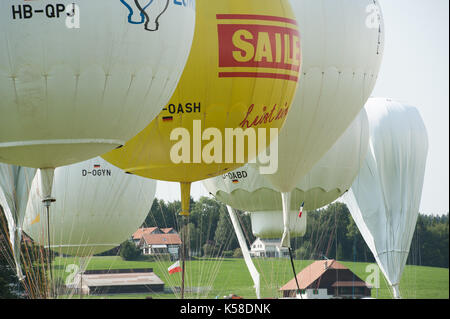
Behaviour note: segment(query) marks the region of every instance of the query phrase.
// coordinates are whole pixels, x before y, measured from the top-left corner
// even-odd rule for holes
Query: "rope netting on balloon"
[[[317,260],[333,259],[347,266],[354,272],[353,281],[362,280],[368,282],[371,274],[376,270],[378,280],[372,287],[372,297],[379,298],[394,298],[386,279],[377,265],[371,252],[360,235],[356,235],[350,238],[346,238],[347,228],[353,227],[353,232],[357,229],[345,205],[337,201],[321,209],[308,212],[308,230],[304,236],[291,238],[291,245],[295,253],[294,261],[297,274],[306,267]],[[252,260],[259,272],[261,281],[261,298],[277,298],[282,297],[281,287],[294,278],[288,254],[284,254],[276,256],[270,255],[252,256]],[[403,298],[417,298],[417,267],[406,267],[402,279],[401,290]],[[252,234],[251,224],[247,223],[242,219],[247,215],[241,212],[237,214],[249,247],[254,242],[255,238]],[[410,252],[408,264],[415,265],[420,264],[419,239],[415,236]],[[345,298],[355,298],[358,294],[354,285],[351,292],[346,292]],[[339,282],[339,272],[335,271],[335,282]],[[280,238],[274,240],[279,246]],[[317,290],[320,284],[320,280],[317,284]]]
[[[148,294],[155,298],[180,298],[180,273],[169,275],[168,267],[181,257],[179,251],[172,258],[167,250],[148,256],[141,256],[134,261],[127,262],[121,259],[120,250],[104,256],[98,256],[98,243],[102,241],[102,235],[112,231],[104,226],[111,225],[109,219],[115,217],[107,213],[98,218],[94,218],[96,203],[87,203],[86,199],[97,196],[87,196],[86,192],[93,191],[84,182],[77,186],[76,192],[66,193],[56,198],[57,202],[50,207],[52,269],[48,269],[47,230],[44,222],[34,242],[41,243],[38,249],[24,251],[23,256],[30,260],[39,261],[40,269],[25,267],[27,278],[36,291],[41,291],[40,294],[26,294],[31,298],[78,298],[87,297],[83,291],[83,273],[87,270],[98,270],[107,271],[124,268],[153,268],[155,274],[164,281],[166,289],[162,292],[153,292],[152,287],[148,286]],[[219,213],[214,221],[211,214],[194,214],[195,221],[198,226],[193,227],[190,219],[179,216],[180,208],[179,202],[169,203],[175,208],[168,212],[163,210],[159,201],[155,201],[156,205],[149,213],[143,227],[174,228],[186,244],[187,256],[185,266],[186,270],[185,279],[186,287],[185,298],[206,298],[218,296],[214,286],[214,281],[220,272],[223,261],[223,253],[227,249],[232,238],[231,234],[225,241],[214,241],[214,231]],[[107,189],[115,190],[103,204],[102,210],[113,212],[118,200],[123,197],[123,188],[129,186],[125,184],[118,188],[111,184],[104,185]],[[90,238],[86,226],[79,219],[84,218],[86,223],[95,223],[97,230],[94,238]],[[127,218],[127,214],[134,214],[132,203],[127,212],[120,212],[122,222]],[[37,206],[38,214],[43,222],[46,218],[46,213],[43,207]],[[83,201],[83,214],[78,210],[81,208],[73,205],[73,196],[79,202]],[[114,296],[118,298],[141,297],[145,294],[135,296],[125,295]],[[156,220],[153,211],[159,212],[162,219]],[[151,196],[144,193],[140,187],[141,198]],[[111,294],[105,293],[102,297],[109,298]],[[208,250],[206,254],[202,254],[204,249]],[[209,245],[203,248],[205,241]],[[72,200],[65,200],[66,195]],[[137,230],[139,224],[130,234]],[[69,178],[65,183],[70,183]],[[70,247],[70,253],[66,252]],[[62,238],[65,242],[61,243]]]
[[[178,214],[179,210],[173,210],[172,216],[165,214],[157,216],[153,213],[149,214],[147,220],[151,223],[143,226],[166,228],[174,227],[188,244],[186,248],[189,252],[186,257],[185,298],[209,298],[222,297],[231,293],[249,298],[255,298],[250,277],[241,258],[232,258],[223,253],[229,249],[234,236],[229,217],[223,205],[217,205],[230,224],[229,235],[225,241],[220,242],[211,240],[208,247],[209,251],[206,257],[202,245],[205,236],[212,237],[213,219],[207,215],[198,216],[199,227],[185,226],[193,223],[191,218],[184,220]],[[29,298],[80,298],[80,291],[76,289],[80,282],[80,275],[68,288],[66,279],[74,280],[74,270],[78,274],[89,268],[89,264],[98,257],[87,251],[81,244],[87,240],[81,240],[80,245],[75,251],[75,256],[81,249],[86,257],[66,256],[58,249],[54,249],[54,259],[53,264],[54,280],[50,284],[48,278],[47,250],[42,246],[23,245],[21,257],[23,271],[26,276],[25,281],[16,283],[24,288],[25,295]],[[337,206],[334,204],[327,208],[307,213],[312,222],[308,226],[307,234],[303,237],[291,238],[292,248],[304,247],[295,251],[295,262],[298,273],[314,260],[326,258],[340,260],[338,249],[340,239],[335,237],[338,221],[336,211]],[[266,298],[277,298],[281,296],[279,289],[293,277],[288,255],[280,257],[256,257],[252,258],[261,276],[261,297]],[[163,254],[156,254],[151,259],[152,266],[176,299],[180,297],[181,273],[169,275],[167,268],[177,260],[168,258]],[[1,241],[1,251],[13,271],[15,265],[3,216],[2,225],[6,240]],[[255,240],[246,213],[238,212],[239,221],[249,245]],[[236,269],[227,265],[230,262],[239,262],[240,270],[248,282],[247,289],[232,285]],[[420,238],[415,237],[411,247],[410,262],[415,265],[420,264]],[[417,272],[414,268],[405,271],[402,282],[405,287],[414,287],[417,282]],[[351,247],[354,260],[372,262],[369,251],[362,259],[361,253],[355,250],[356,241]],[[102,263],[102,269],[107,270],[116,269],[115,264],[120,257],[116,252],[117,259]],[[401,289],[404,298],[415,298],[416,294],[414,289]],[[166,293],[153,293],[154,298],[171,298]],[[163,212],[160,201],[155,201],[158,211]],[[385,278],[381,274],[380,279],[388,287]],[[231,287],[225,287],[222,282],[230,282]],[[312,220],[312,214],[317,214],[317,219]],[[163,222],[158,221],[160,216],[164,217]],[[378,290],[372,294],[374,298],[378,294]]]
[[[128,240],[130,234],[120,237],[115,236],[115,232],[124,224],[128,225],[128,230],[131,234],[140,226],[151,206],[154,194],[148,194],[144,184],[134,181],[133,190],[137,193],[134,197],[143,203],[147,202],[145,210],[137,212],[135,206],[129,204],[126,211],[115,209],[119,201],[129,201],[123,194],[131,185],[131,180],[120,180],[120,184],[112,180],[105,179],[99,187],[90,187],[88,179],[77,179],[67,173],[65,180],[54,186],[64,188],[57,191],[56,202],[50,208],[50,244],[53,249],[48,250],[47,213],[38,199],[27,212],[26,224],[35,224],[31,232],[27,237],[32,237],[22,244],[21,255],[21,261],[25,279],[21,282],[25,290],[24,297],[36,299],[43,298],[77,298],[83,296],[82,284],[83,274],[86,269],[100,269],[107,272],[122,265],[116,265],[120,258],[118,249],[112,251],[107,258],[102,259],[95,255],[119,246],[122,242]],[[5,234],[2,246],[9,246],[2,249],[11,267],[15,269],[15,262],[11,259],[12,249],[9,239],[6,222],[2,221],[1,225]],[[132,229],[127,221],[131,218],[129,214],[140,214],[134,221],[135,225]]]
[[[16,297],[39,298],[45,298],[47,295],[48,287],[48,283],[46,280],[46,262],[45,253],[42,248],[28,244],[23,244],[21,248],[20,257],[20,264],[22,268],[22,272],[26,278],[20,281],[16,272],[16,262],[14,258],[14,252],[5,215],[2,207],[0,205],[0,259],[6,260],[6,265],[1,265],[7,267],[12,277],[16,287],[15,291],[17,295]]]
[[[169,209],[163,201],[155,200],[154,205],[147,218],[145,227],[157,227],[161,229],[173,229],[179,234],[180,240],[186,245],[181,245],[177,253],[170,256],[166,254],[156,254],[152,255],[164,282],[176,298],[181,298],[182,272],[170,274],[168,268],[178,260],[185,271],[184,286],[184,298],[194,299],[203,298],[215,298],[222,292],[215,284],[216,279],[223,270],[224,256],[233,238],[230,228],[228,231],[229,235],[225,236],[225,240],[214,240],[216,227],[224,207],[209,200],[203,199],[204,201],[195,202],[191,200],[191,216],[180,216],[181,206],[179,201],[168,203]],[[183,246],[185,255],[183,259]],[[207,206],[212,205],[213,209]]]
[[[22,287],[27,298],[88,298],[81,289],[83,282],[83,272],[87,270],[112,270],[126,267],[153,268],[155,273],[164,282],[166,289],[162,292],[152,292],[149,286],[149,294],[155,298],[181,298],[181,273],[169,274],[168,268],[181,259],[181,251],[172,255],[166,251],[148,256],[143,256],[135,262],[125,263],[120,256],[120,249],[105,256],[99,256],[89,245],[93,247],[112,230],[104,226],[109,224],[113,214],[105,214],[95,220],[95,239],[90,238],[79,222],[77,214],[67,214],[72,210],[77,211],[77,206],[69,208],[64,196],[75,196],[78,203],[85,201],[91,191],[84,182],[77,186],[77,193],[68,193],[57,198],[61,211],[57,211],[55,203],[50,209],[50,214],[65,216],[59,222],[68,224],[69,234],[67,241],[72,245],[71,255],[65,254],[66,247],[57,244],[59,238],[63,237],[62,229],[52,229],[51,242],[54,246],[50,255],[47,248],[47,233],[44,222],[38,238],[31,243],[22,245],[21,261],[26,280],[16,283]],[[155,200],[142,227],[174,228],[185,244],[185,298],[221,298],[230,294],[234,294],[248,298],[255,298],[255,292],[252,281],[240,254],[232,255],[239,246],[236,242],[235,234],[225,205],[212,198],[204,198],[197,201],[191,201],[191,213],[189,217],[180,216],[181,202],[166,203],[160,200]],[[297,273],[314,261],[327,258],[341,261],[340,250],[349,248],[352,252],[351,261],[374,263],[370,251],[359,249],[362,238],[354,239],[349,247],[339,248],[346,240],[338,236],[338,227],[348,227],[351,216],[343,216],[338,202],[321,209],[307,212],[308,224],[305,236],[291,238],[291,245],[295,253],[295,265]],[[253,256],[252,260],[261,275],[261,298],[278,298],[282,296],[280,288],[294,277],[289,258],[286,252],[281,256]],[[417,268],[412,268],[405,271],[401,285],[410,289],[401,289],[404,298],[416,298],[416,290],[410,287],[417,287]],[[0,241],[2,254],[13,271],[15,266],[6,222],[3,213],[1,222],[4,240]],[[112,192],[108,200],[101,203],[106,211],[112,212],[128,183],[115,187],[112,182],[104,184]],[[237,215],[249,248],[256,239],[253,233],[248,213],[238,212]],[[410,263],[420,265],[420,238],[416,235],[411,246]],[[83,206],[89,211],[86,220],[92,223],[89,218],[95,211],[95,202]],[[221,218],[226,230],[221,238],[216,236],[217,228]],[[43,223],[46,219],[46,213],[44,207],[40,205],[40,218]],[[133,214],[133,205],[129,205],[129,212],[121,212],[125,219],[128,214]],[[139,186],[140,197],[145,198],[150,196]],[[111,294],[93,296],[99,298],[110,298]],[[51,279],[48,257],[52,257]],[[386,280],[381,273],[380,280],[388,287]],[[371,295],[378,295],[378,290]],[[130,298],[128,294],[122,298]]]
[[[126,263],[122,263],[119,246],[123,241],[128,241],[131,235],[142,222],[151,206],[152,194],[147,193],[148,188],[144,186],[144,180],[122,179],[116,180],[104,179],[98,187],[88,187],[89,179],[80,181],[74,192],[64,192],[64,198],[59,198],[61,212],[53,210],[53,214],[63,214],[64,218],[57,222],[67,225],[51,233],[58,257],[54,264],[59,273],[59,286],[62,290],[59,295],[65,298],[74,298],[83,297],[84,292],[83,280],[85,271],[100,271],[108,273],[115,269],[130,268]],[[138,204],[127,198],[130,194],[125,192],[131,187],[137,192],[132,199],[144,203],[145,210],[137,211]],[[117,235],[114,233],[123,233],[122,227],[127,227],[128,234]],[[134,228],[129,227],[128,220],[134,220]],[[67,174],[66,186],[72,182]],[[96,292],[100,295],[105,292],[100,289]],[[127,203],[124,211],[123,201]],[[140,215],[138,219],[132,215]]]
[[[261,298],[279,298],[282,294],[280,288],[293,278],[293,273],[288,251],[289,250],[281,248],[281,233],[279,238],[262,239],[265,243],[276,248],[271,251],[260,254],[253,251],[252,246],[258,246],[258,243],[254,241],[258,238],[253,234],[252,225],[250,221],[250,213],[245,213],[237,211],[237,215],[239,223],[246,240],[247,248],[250,247],[252,260],[258,271],[260,276]],[[308,225],[308,230],[305,237],[295,237],[291,238],[291,245],[295,252],[294,262],[297,273],[311,263],[315,259],[321,259],[328,254],[332,237],[329,238],[324,235],[329,235],[333,228],[333,224],[334,216],[328,212],[323,213],[317,212],[308,212],[308,214],[316,213],[318,216],[312,225]],[[255,297],[255,289],[247,289],[241,292],[247,297]],[[291,220],[292,224],[299,223],[300,217],[296,220]],[[242,260],[241,261],[242,267],[246,267]],[[282,219],[282,215],[280,211],[280,219]],[[316,224],[322,227],[315,227]],[[229,219],[228,213],[226,218]],[[249,277],[247,271],[246,276]],[[231,221],[229,223],[231,228]]]

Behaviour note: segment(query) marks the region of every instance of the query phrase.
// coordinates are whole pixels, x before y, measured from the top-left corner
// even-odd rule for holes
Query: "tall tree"
[[[228,212],[225,206],[221,206],[219,209],[220,213],[220,217],[215,233],[214,240],[219,247],[221,253],[226,250],[233,250],[239,246]]]

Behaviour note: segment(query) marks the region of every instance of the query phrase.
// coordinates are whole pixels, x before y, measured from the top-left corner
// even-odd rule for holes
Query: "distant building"
[[[251,246],[250,255],[253,257],[273,257],[277,258],[284,257],[289,257],[289,252],[287,247],[281,247],[281,239],[265,239],[257,238]]]
[[[132,239],[136,246],[139,246],[140,241],[144,234],[155,234],[159,233],[159,234],[163,233],[162,230],[157,227],[151,227],[147,228],[141,227],[143,228],[139,228],[132,236]]]
[[[306,299],[358,299],[371,296],[371,287],[369,286],[349,269],[335,260],[320,260],[313,263],[301,271],[297,276],[301,294],[301,298]],[[294,277],[293,279],[283,286],[280,290],[285,298],[293,297],[297,297],[297,285]]]
[[[172,228],[165,228],[151,227],[149,228],[141,228],[136,231],[132,237],[133,242],[141,249],[143,255],[151,255],[170,254],[173,259],[178,259],[179,255],[179,250],[181,246],[182,242],[180,237],[178,233]]]
[[[153,271],[153,269],[125,269],[113,270],[109,270],[93,270],[77,273],[74,277],[72,282],[67,284],[66,287],[78,293],[88,294],[112,294],[135,293],[145,293],[164,292],[164,283]]]

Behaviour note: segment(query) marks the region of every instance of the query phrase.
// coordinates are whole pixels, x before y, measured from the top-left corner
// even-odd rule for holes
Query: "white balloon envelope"
[[[78,162],[97,156],[122,145],[149,124],[169,100],[177,85],[190,51],[195,25],[195,0],[183,1],[156,0],[140,6],[144,1],[120,0],[80,0],[63,4],[48,0],[27,2],[20,0],[0,1],[0,162],[38,168],[53,168]]]
[[[297,183],[331,147],[356,117],[369,97],[376,82],[383,55],[384,28],[380,8],[376,5],[378,22],[373,25],[368,22],[368,9],[375,4],[372,0],[353,1],[339,0],[292,0],[292,6],[296,14],[303,43],[303,58],[302,75],[298,90],[285,125],[280,132],[278,140],[279,146],[279,163],[277,172],[267,176],[281,192],[290,192]]]
[[[6,220],[8,228],[11,247],[17,275],[20,280],[24,278],[21,265],[21,250],[22,230],[31,183],[36,173],[36,169],[23,167],[0,163],[0,206],[2,207]]]
[[[307,211],[317,209],[326,205],[337,199],[349,189],[358,173],[367,152],[369,136],[369,127],[366,113],[363,109],[346,131],[326,154],[313,168],[309,173],[298,182],[290,194],[290,206],[294,209],[289,211],[289,229],[292,236],[303,236],[306,231]],[[281,238],[283,231],[283,206],[280,192],[271,183],[267,176],[261,174],[256,166],[251,164],[222,176],[203,181],[204,187],[222,202],[236,209],[250,212],[252,224],[252,230],[255,236],[263,238]],[[299,219],[299,208],[303,202],[305,211]]]
[[[370,148],[363,165],[349,192],[344,198],[352,216],[367,244],[375,257],[377,262],[389,283],[393,288],[395,298],[400,297],[399,286],[402,273],[407,260],[417,220],[421,198],[428,148],[428,140],[426,128],[420,115],[416,108],[403,103],[383,98],[373,98],[368,101],[366,105],[370,126]]]
[[[53,204],[50,216],[50,225],[51,249],[59,253],[83,257],[101,253],[117,246],[127,239],[141,226],[149,212],[152,205],[156,190],[156,181],[128,174],[98,157],[84,162],[58,168],[55,170],[54,183],[52,194],[58,200]],[[47,247],[47,229],[46,214],[41,204],[40,183],[40,171],[33,181],[24,224],[24,231],[40,244]]]
[[[302,40],[302,52],[303,56],[302,75],[299,82],[299,87],[285,124],[278,137],[278,171],[266,176],[278,191],[282,192],[286,209],[290,211],[288,194],[292,191],[300,179],[308,173],[319,159],[323,157],[353,121],[369,97],[375,85],[381,64],[384,47],[384,26],[380,8],[377,2],[370,0],[351,1],[345,0],[290,0],[296,15]],[[289,245],[289,234],[287,230],[282,239],[283,246]]]

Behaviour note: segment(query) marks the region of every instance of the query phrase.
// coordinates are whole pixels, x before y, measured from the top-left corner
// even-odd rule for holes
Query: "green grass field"
[[[186,262],[186,298],[221,298],[232,293],[248,298],[256,298],[251,278],[243,259],[228,258],[230,259],[203,259]],[[406,266],[401,282],[400,289],[403,298],[410,299],[449,299],[449,270],[445,268],[437,268],[417,266]],[[90,298],[137,298],[141,299],[150,296],[155,299],[160,298],[168,299],[173,298],[179,298],[179,293],[173,293],[171,287],[179,287],[181,282],[181,274],[168,275],[167,269],[173,262],[135,261],[124,261],[119,257],[92,257],[89,261],[87,270],[115,269],[151,268],[165,283],[167,293],[124,295],[98,296],[90,296]],[[280,297],[279,288],[293,277],[289,259],[281,259],[270,258],[266,259],[254,259],[254,263],[261,273],[261,293],[264,298]],[[78,259],[57,257],[54,263],[54,276],[66,279],[70,274],[67,267],[70,264],[80,264]],[[366,280],[369,274],[366,270],[368,263],[341,262],[362,279]],[[372,298],[392,298],[392,295],[383,276],[380,271],[380,289],[372,289]],[[313,261],[294,261],[297,273]],[[74,299],[79,296],[69,296]]]

